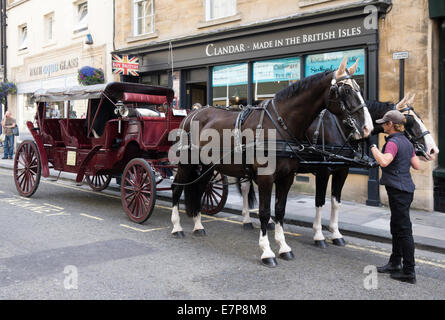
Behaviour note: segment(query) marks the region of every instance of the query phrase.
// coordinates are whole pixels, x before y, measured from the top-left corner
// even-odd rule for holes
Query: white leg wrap
[[[194,227],[193,231],[199,230],[203,230],[204,228],[201,222],[201,214],[198,214],[197,216],[193,218],[195,224]]]
[[[250,182],[245,182],[241,184],[241,189],[243,200],[243,207],[242,211],[243,219],[243,224],[253,223],[250,217],[250,214],[248,204],[248,195],[250,187]]]
[[[321,241],[325,240],[325,237],[323,235],[322,230],[321,217],[322,219],[321,212],[321,207],[316,207],[316,215],[314,221],[313,227],[314,233],[314,241]]]
[[[339,213],[340,203],[336,201],[335,197],[332,197],[331,202],[331,214],[330,225],[329,229],[332,234],[332,239],[336,239],[343,238],[343,237],[339,231],[338,226],[338,217]]]
[[[183,230],[180,223],[180,218],[179,213],[178,206],[174,206],[172,210],[172,214],[171,219],[173,226],[173,228],[172,233],[183,231]]]
[[[275,240],[280,247],[279,254],[290,252],[292,251],[291,249],[287,244],[285,240],[284,230],[280,224],[281,223],[277,223],[275,226]]]
[[[260,231],[259,245],[263,253],[260,259],[275,258],[275,255],[271,249],[267,234],[263,238],[262,234],[262,231]]]

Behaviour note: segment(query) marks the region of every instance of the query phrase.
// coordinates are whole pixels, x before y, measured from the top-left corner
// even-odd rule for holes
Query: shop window
[[[154,73],[142,76],[141,83],[149,85],[156,85],[161,86],[168,87],[168,73],[166,72],[162,72],[164,73]]]
[[[48,42],[52,41],[53,39],[54,33],[53,35],[54,29],[54,14],[52,13],[44,16],[44,24],[45,34],[44,32],[45,37],[45,41]]]
[[[212,73],[213,95],[213,105],[216,106],[243,105],[247,105],[248,71],[248,64],[238,64],[236,65],[218,66],[214,67]]]
[[[19,123],[20,129],[25,130],[26,128],[26,124],[28,121],[33,122],[36,114],[36,106],[34,98],[32,93],[26,93],[28,94],[18,95],[18,105],[22,107],[22,120],[20,124]]]
[[[237,11],[236,8],[236,0],[206,0],[206,20],[208,21],[218,19],[235,15]]]
[[[134,17],[133,24],[134,36],[142,35],[154,32],[154,0],[133,0],[134,11],[133,16]]]
[[[46,113],[45,118],[50,119],[59,119],[66,118],[64,104],[64,102],[51,102],[53,103],[48,103],[46,107]]]
[[[69,109],[69,118],[72,119],[85,119],[87,118],[88,110],[88,100],[75,100],[70,102]]]
[[[24,50],[28,48],[28,30],[27,25],[21,25],[23,26],[19,26],[19,31],[18,29],[19,37],[19,50]]]
[[[348,67],[350,67],[354,64],[357,59],[359,59],[359,63],[358,68],[354,76],[355,80],[363,91],[366,92],[365,81],[365,53],[364,49],[359,49],[355,50],[341,51],[310,55],[306,57],[305,72],[305,76],[310,76],[317,73],[323,72],[327,70],[336,70],[346,55],[348,58]]]
[[[288,58],[269,60],[256,62],[253,65],[253,82],[254,104],[258,103],[262,100],[273,98],[275,93],[287,87],[300,79],[300,58],[296,57]]]

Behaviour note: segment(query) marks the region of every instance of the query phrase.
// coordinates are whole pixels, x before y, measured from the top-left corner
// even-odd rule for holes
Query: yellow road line
[[[384,256],[388,256],[392,255],[390,253],[378,250],[366,248],[367,247],[362,247],[355,245],[348,244],[347,243],[346,248],[356,249],[357,250],[365,251],[373,253]],[[444,269],[445,269],[445,265],[438,263],[422,259],[416,258],[416,262],[441,268]]]
[[[43,204],[54,208],[56,209],[63,210],[65,209],[51,204],[45,203]]]
[[[97,217],[82,213],[80,215],[88,218],[97,220],[101,221],[105,220],[104,219]]]
[[[155,231],[164,230],[169,229],[169,227],[165,227],[149,229],[142,229],[129,226],[124,224],[120,224],[120,226],[126,228],[136,231],[145,233]]]

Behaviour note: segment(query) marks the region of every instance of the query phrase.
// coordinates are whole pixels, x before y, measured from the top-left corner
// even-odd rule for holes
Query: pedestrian
[[[2,121],[2,127],[5,135],[4,148],[4,157],[1,159],[12,159],[12,158],[14,151],[14,138],[13,129],[15,128],[16,124],[16,119],[12,118],[11,114],[8,110],[5,114],[5,118]]]
[[[379,273],[390,273],[392,278],[401,281],[416,284],[414,251],[415,251],[413,235],[412,234],[412,225],[409,214],[410,206],[413,200],[415,186],[411,178],[410,169],[412,167],[416,170],[420,170],[420,160],[416,155],[412,144],[404,135],[405,116],[397,110],[393,110],[386,113],[383,118],[376,121],[379,124],[383,124],[384,132],[389,135],[385,138],[386,142],[381,153],[375,145],[371,145],[370,149],[374,157],[382,169],[382,176],[380,183],[386,187],[391,214],[390,229],[392,237],[392,253],[388,263],[384,266],[376,268]]]

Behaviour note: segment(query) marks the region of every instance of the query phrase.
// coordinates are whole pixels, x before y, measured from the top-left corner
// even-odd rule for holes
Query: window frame
[[[54,37],[54,32],[55,16],[54,12],[53,12],[46,14],[44,17],[44,38],[45,42],[51,42],[55,40]],[[49,37],[49,32],[51,35],[51,37]],[[51,24],[49,23],[50,21],[51,23]]]
[[[226,15],[215,16],[214,9],[214,7],[215,1],[220,1],[222,0],[205,0],[205,21],[208,22],[234,16],[235,15],[237,14],[237,1],[235,0],[230,0],[232,4],[232,12],[231,12]]]
[[[89,14],[88,1],[79,1],[74,4],[75,8],[75,20],[74,33],[77,33],[88,30],[88,16]],[[86,7],[86,17],[85,15],[82,19],[82,9],[85,5]],[[85,20],[85,22],[81,21]]]
[[[155,5],[154,0],[132,0],[133,10],[132,8],[133,16],[132,14],[133,20],[132,18],[133,32],[133,36],[137,37],[138,36],[143,36],[149,34],[151,34],[155,32]],[[151,10],[150,14],[145,13],[144,17],[139,17],[138,14],[138,3],[148,2],[151,3]],[[138,24],[140,20],[143,20],[143,24],[141,25],[145,27],[147,19],[151,19],[151,30],[141,30],[141,32],[139,32],[138,28]]]
[[[20,51],[28,49],[28,26],[26,23],[21,25],[18,28],[18,50]],[[26,29],[26,32],[23,32],[24,29]]]

